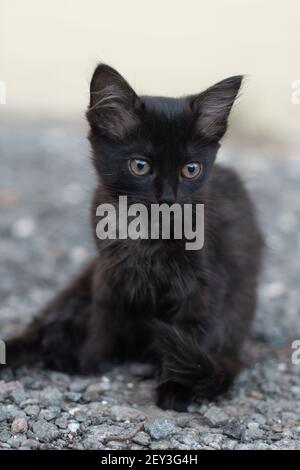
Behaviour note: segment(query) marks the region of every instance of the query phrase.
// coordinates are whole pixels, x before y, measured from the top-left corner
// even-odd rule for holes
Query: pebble
[[[144,413],[139,410],[132,407],[126,406],[115,405],[111,407],[110,413],[112,418],[117,421],[134,420],[139,419],[143,419],[144,417]]]
[[[260,427],[259,423],[253,422],[249,422],[247,426],[247,428],[245,432],[245,440],[251,440],[260,438],[263,436],[263,432],[260,428]]]
[[[223,426],[222,430],[225,435],[237,440],[239,440],[242,438],[244,430],[244,426],[239,420],[235,419],[233,419],[224,426]]]
[[[55,387],[46,387],[45,389],[40,392],[40,402],[44,405],[49,406],[61,403],[63,395],[59,389]]]
[[[90,402],[100,400],[104,390],[103,391],[103,387],[101,383],[97,383],[89,385],[83,395],[83,399],[88,402]]]
[[[31,236],[34,232],[36,227],[35,226],[35,222],[32,218],[28,217],[25,217],[18,220],[13,224],[12,229],[12,234],[17,238],[26,238]]]
[[[23,386],[20,386],[11,391],[10,395],[13,401],[18,405],[25,400],[26,396]]]
[[[82,392],[87,388],[90,383],[90,381],[89,379],[81,378],[76,378],[76,379],[71,381],[68,387],[71,392]]]
[[[11,427],[11,431],[13,434],[22,433],[26,433],[28,429],[28,423],[26,418],[22,417],[16,417],[12,422]]]
[[[154,418],[149,420],[145,425],[145,430],[150,434],[152,438],[157,439],[162,439],[166,437],[172,433],[176,428],[175,422],[171,419],[163,417],[157,417],[159,418]]]
[[[300,385],[295,385],[291,387],[291,392],[296,398],[300,399]]]
[[[151,440],[149,436],[146,432],[140,431],[142,432],[139,432],[134,436],[132,440],[137,444],[139,444],[142,446],[147,446],[150,444]]]
[[[24,441],[24,439],[23,435],[17,434],[18,435],[14,435],[8,439],[7,444],[8,444],[14,449],[19,449],[22,445]]]
[[[80,424],[78,422],[72,421],[70,423],[69,421],[68,428],[71,433],[76,433],[80,428]]]
[[[0,395],[5,398],[7,396],[15,389],[19,387],[21,387],[21,383],[17,381],[15,381],[5,382],[4,380],[0,380]]]
[[[31,417],[37,417],[40,411],[40,407],[37,405],[29,405],[24,408],[24,412],[27,413],[25,414]]]
[[[46,409],[42,409],[39,414],[39,418],[48,421],[50,421],[56,418],[60,415],[60,407],[54,406],[52,406]]]
[[[60,433],[58,429],[54,424],[43,419],[39,419],[39,420],[33,423],[32,426],[32,430],[34,434],[35,434],[39,441],[44,442],[50,442],[59,437]]]
[[[39,443],[37,440],[33,439],[26,439],[23,443],[23,445],[31,449],[38,449],[40,444]]]
[[[64,397],[67,401],[73,402],[77,402],[80,401],[82,395],[80,394],[82,393],[74,392],[65,392]]]
[[[68,426],[68,420],[66,416],[62,416],[58,417],[55,421],[55,425],[62,429],[66,429]]]
[[[211,406],[204,414],[204,416],[209,422],[212,426],[219,426],[223,425],[227,422],[229,418],[227,414],[220,408],[216,406]]]

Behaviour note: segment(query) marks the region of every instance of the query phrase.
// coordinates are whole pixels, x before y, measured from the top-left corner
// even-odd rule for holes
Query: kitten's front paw
[[[104,358],[106,357],[103,352],[98,349],[94,348],[89,344],[86,344],[81,350],[79,356],[79,369],[81,374],[86,375],[99,374],[103,374],[107,372],[111,368],[111,364]]]
[[[165,410],[172,409],[178,411],[187,411],[187,407],[191,402],[191,394],[189,390],[181,385],[170,381],[159,385],[157,388],[157,406]]]
[[[80,351],[79,360],[79,365],[80,373],[84,375],[95,374],[99,373],[100,371],[100,366],[102,361],[100,357],[93,351],[91,351],[89,347],[85,347]]]

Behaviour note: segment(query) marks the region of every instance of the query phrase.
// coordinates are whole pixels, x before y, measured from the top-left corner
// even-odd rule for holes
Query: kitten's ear
[[[236,98],[244,76],[233,76],[222,81],[214,85],[198,95],[191,97],[191,108],[197,115],[196,126],[198,131],[207,138],[214,140],[219,141],[226,131],[227,127],[227,122],[231,108]]]
[[[135,111],[138,105],[139,99],[135,92],[121,75],[115,70],[109,66],[104,64],[99,64],[96,69],[93,75],[90,86],[90,104],[86,114],[88,120],[92,127],[97,129],[103,134],[114,138],[121,139],[136,127],[138,127],[139,121]]]

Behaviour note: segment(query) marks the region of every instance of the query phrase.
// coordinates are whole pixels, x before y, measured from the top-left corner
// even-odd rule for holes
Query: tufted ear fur
[[[87,113],[87,118],[91,126],[98,131],[103,134],[116,139],[122,139],[140,124],[136,112],[139,102],[139,98],[124,78],[115,70],[109,66],[104,64],[99,64],[96,69],[93,75],[90,86],[90,104]]]
[[[225,133],[227,128],[227,121],[233,104],[236,98],[244,76],[234,76],[217,83],[198,95],[191,97],[190,105],[193,111],[197,114],[196,125],[198,131],[206,137],[212,140],[219,141]]]

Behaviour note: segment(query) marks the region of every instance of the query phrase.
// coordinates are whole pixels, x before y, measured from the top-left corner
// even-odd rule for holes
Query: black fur
[[[232,77],[217,84],[200,94],[181,98],[139,97],[115,70],[105,65],[98,65],[91,82],[91,99],[87,117],[91,127],[90,136],[94,164],[99,178],[92,205],[92,221],[94,232],[97,224],[96,207],[103,202],[115,203],[119,195],[127,195],[129,202],[142,202],[148,205],[154,202],[205,203],[205,245],[201,251],[186,251],[182,240],[100,240],[95,236],[98,256],[82,274],[49,305],[20,338],[13,339],[8,343],[7,356],[8,364],[13,366],[42,359],[47,367],[69,372],[94,373],[102,370],[108,360],[144,359],[155,363],[157,372],[157,403],[163,408],[185,409],[192,398],[211,398],[228,387],[240,367],[240,351],[254,316],[257,279],[260,268],[263,242],[256,220],[253,206],[239,178],[233,171],[214,164],[220,141],[226,130],[229,113],[241,85],[242,77]],[[136,177],[129,170],[127,161],[135,155],[146,157],[151,163],[154,172],[146,176]],[[203,174],[194,180],[186,180],[178,175],[184,164],[196,160],[204,166]]]

